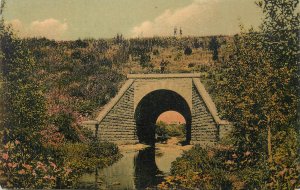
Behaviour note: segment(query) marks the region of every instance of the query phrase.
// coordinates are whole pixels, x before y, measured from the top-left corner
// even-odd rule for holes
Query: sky
[[[175,111],[165,111],[167,112],[163,112],[157,119],[157,123],[158,121],[162,121],[168,124],[176,123],[180,123],[181,124],[186,123],[186,122],[183,116],[179,113]]]
[[[121,34],[127,38],[161,36],[169,36],[173,35],[174,27],[181,28],[184,36],[226,35],[237,34],[240,30],[239,24],[243,24],[246,28],[252,26],[255,28],[260,25],[262,16],[261,10],[254,4],[255,0],[6,0],[6,6],[4,10],[4,18],[7,24],[11,24],[19,36],[24,37],[43,36],[51,39],[62,40],[71,40],[89,38],[113,38],[117,33]]]

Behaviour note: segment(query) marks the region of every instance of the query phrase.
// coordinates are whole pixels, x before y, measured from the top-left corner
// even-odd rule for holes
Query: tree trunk
[[[268,135],[267,139],[268,143],[268,161],[271,162],[273,161],[272,155],[272,151],[271,136],[272,134],[271,133],[270,120],[268,116],[267,127],[268,132],[267,136]]]

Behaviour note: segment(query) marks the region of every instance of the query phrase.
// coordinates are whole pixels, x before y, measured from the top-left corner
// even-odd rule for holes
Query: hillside
[[[26,44],[34,56],[38,68],[34,75],[42,87],[47,101],[47,112],[50,121],[49,125],[57,126],[53,130],[63,131],[67,137],[71,133],[71,140],[79,139],[84,140],[84,136],[80,131],[80,122],[89,118],[94,118],[95,114],[115,95],[126,79],[126,74],[131,73],[160,73],[160,65],[163,60],[166,64],[164,73],[201,72],[203,75],[203,83],[208,85],[208,90],[213,92],[213,81],[210,73],[214,70],[215,63],[212,59],[212,52],[209,47],[212,37],[186,37],[182,38],[164,37],[125,39],[119,34],[114,39],[101,39],[97,40],[91,39],[71,41],[55,41],[42,38],[35,38],[25,39]],[[232,38],[225,36],[217,36],[217,40],[219,44],[219,61],[223,58],[222,50]]]

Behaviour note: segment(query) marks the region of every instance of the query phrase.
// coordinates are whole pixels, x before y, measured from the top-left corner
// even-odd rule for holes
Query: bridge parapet
[[[171,73],[169,74],[127,74],[127,78],[130,79],[147,79],[156,78],[160,79],[169,78],[200,78],[201,74],[199,73]]]

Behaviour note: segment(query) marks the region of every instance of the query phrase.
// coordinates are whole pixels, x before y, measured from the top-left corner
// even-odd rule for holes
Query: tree
[[[142,54],[141,52],[140,59],[140,64],[142,67],[143,68],[148,67],[150,64],[150,59],[151,59],[150,55],[147,54],[143,52]]]
[[[222,93],[220,106],[225,117],[234,123],[235,127],[234,135],[235,143],[238,152],[241,156],[247,152],[251,152],[252,158],[250,162],[253,166],[257,166],[259,162],[264,162],[267,155],[269,169],[267,173],[269,186],[280,189],[284,188],[291,189],[299,182],[299,158],[297,153],[299,145],[299,125],[297,122],[297,106],[299,102],[298,94],[299,90],[299,76],[298,63],[299,49],[298,45],[299,39],[297,33],[299,29],[299,13],[296,13],[296,8],[298,4],[298,0],[288,0],[284,1],[272,0],[261,0],[256,3],[263,9],[265,17],[260,31],[250,30],[234,37],[234,43],[229,47],[230,56],[221,67],[223,80],[219,83],[218,92]],[[249,160],[246,162],[242,161],[239,163],[249,163]]]
[[[217,37],[213,36],[210,41],[209,44],[209,50],[213,51],[213,59],[214,61],[218,60],[218,50],[220,46],[219,41],[218,43]]]
[[[62,167],[57,164],[58,159],[52,154],[50,150],[43,146],[41,132],[46,127],[46,122],[45,101],[41,87],[35,75],[37,67],[33,58],[24,41],[17,38],[9,28],[5,27],[2,19],[1,26],[0,40],[1,54],[1,75],[3,78],[2,92],[1,96],[3,103],[3,111],[2,116],[3,120],[0,126],[5,129],[4,145],[1,144],[0,155],[0,169],[1,179],[5,179],[6,182],[5,187],[23,188],[50,188],[55,187],[58,177],[63,181],[68,177],[70,172],[68,166]]]
[[[269,87],[274,71],[266,57],[267,57],[267,53],[261,49],[261,51],[256,51],[262,46],[259,45],[260,37],[257,33],[251,31],[248,33],[243,33],[239,36],[235,36],[234,43],[230,48],[231,54],[229,59],[225,60],[225,64],[221,66],[223,71],[222,75],[223,79],[219,84],[218,91],[222,94],[220,107],[224,112],[224,116],[229,120],[235,124],[235,134],[237,141],[237,146],[243,151],[248,151],[255,152],[259,147],[260,151],[265,150],[262,142],[264,138],[261,132],[267,127],[270,119],[266,114],[272,111],[270,106],[272,98],[272,94]]]
[[[36,151],[35,146],[40,147],[39,140],[34,140],[31,138],[38,138],[38,133],[44,125],[45,119],[45,104],[41,89],[38,84],[38,82],[34,79],[35,67],[35,63],[28,50],[24,45],[22,41],[14,37],[12,33],[6,30],[1,38],[1,48],[3,55],[1,68],[4,79],[4,92],[3,96],[4,100],[4,126],[7,131],[6,136],[6,141],[11,141],[18,140],[27,144],[31,144],[33,149]]]

